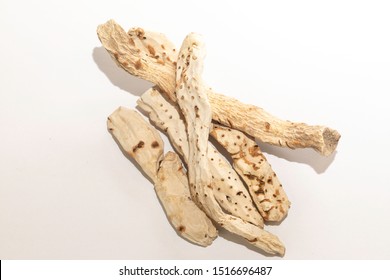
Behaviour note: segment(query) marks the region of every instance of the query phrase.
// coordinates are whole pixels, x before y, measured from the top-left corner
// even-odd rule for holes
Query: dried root
[[[156,182],[158,169],[163,156],[163,150],[164,148],[162,139],[155,128],[145,122],[141,115],[135,111],[122,107],[120,107],[108,117],[107,124],[108,129],[120,144],[125,152],[131,157],[135,159],[137,163],[141,166],[143,170],[153,182]]]
[[[211,89],[206,88],[212,111],[212,119],[222,124],[242,131],[264,142],[274,145],[292,148],[312,148],[323,155],[330,155],[336,149],[340,135],[336,130],[322,126],[313,126],[302,123],[296,123],[279,119],[275,117],[258,107],[242,103],[235,99],[214,93]],[[155,83],[171,100],[176,101],[175,90],[176,51],[173,46],[165,36],[139,29],[131,30],[128,35],[115,21],[111,20],[101,25],[96,30],[103,45],[118,65],[131,74]]]
[[[233,165],[235,169],[246,183],[254,201],[262,216],[267,221],[281,221],[287,214],[290,204],[286,194],[280,183],[278,178],[258,146],[254,140],[243,133],[234,129],[223,127],[219,125],[214,125],[211,134],[231,155],[234,163]]]
[[[169,220],[178,233],[188,240],[199,245],[204,246],[211,245],[212,241],[217,237],[217,231],[205,213],[198,208],[192,200],[189,189],[187,176],[184,171],[180,159],[176,153],[168,152],[161,163],[158,173],[158,179],[155,185],[155,189],[158,196],[163,205]]]
[[[217,230],[204,212],[199,209],[191,199],[186,175],[183,170],[179,157],[174,153],[168,152],[160,164],[163,152],[163,142],[156,129],[146,122],[136,111],[120,107],[108,117],[108,127],[123,149],[133,158],[134,158],[143,170],[153,181],[155,185],[155,190],[166,212],[168,219],[177,232],[184,238],[194,243],[204,246],[209,246],[217,236]]]

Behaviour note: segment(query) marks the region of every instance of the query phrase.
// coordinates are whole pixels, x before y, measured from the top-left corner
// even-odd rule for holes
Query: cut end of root
[[[338,131],[329,128],[325,128],[322,135],[323,137],[324,144],[321,150],[319,151],[322,155],[327,156],[331,155],[336,149],[338,144],[338,142],[341,136]]]

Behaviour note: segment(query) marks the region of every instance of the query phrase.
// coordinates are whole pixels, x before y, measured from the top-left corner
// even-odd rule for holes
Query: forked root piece
[[[263,227],[263,220],[256,208],[246,188],[233,168],[219,152],[213,147],[211,143],[208,143],[207,155],[209,162],[209,166],[212,177],[213,193],[221,208],[226,212],[253,224]],[[172,144],[178,153],[183,156],[185,162],[188,162],[188,139],[184,122],[180,117],[177,106],[166,100],[157,88],[151,88],[144,93],[137,102],[138,106],[148,114],[150,119],[157,127],[166,132]]]
[[[258,107],[242,103],[235,99],[214,93],[210,88],[206,89],[212,110],[212,118],[222,124],[242,131],[264,142],[274,145],[292,148],[312,148],[323,155],[330,155],[336,149],[340,135],[336,130],[323,126],[313,126],[302,123],[296,123],[279,119],[275,117]],[[137,32],[131,30],[128,35],[118,24],[111,20],[98,27],[97,31],[100,41],[118,65],[131,74],[152,82],[162,89],[171,100],[176,101],[175,88],[176,52],[167,38],[163,35],[155,36],[155,33],[142,30],[141,36],[137,36]]]
[[[232,157],[235,170],[239,173],[241,177],[246,183],[254,201],[262,216],[267,221],[281,221],[287,214],[290,204],[286,194],[280,183],[278,178],[258,146],[254,140],[243,133],[237,130],[218,125],[214,125],[210,134],[225,148]]]
[[[129,155],[135,159],[143,170],[153,181],[155,185],[155,190],[166,212],[168,219],[177,232],[184,238],[194,243],[204,246],[209,246],[217,236],[217,230],[204,212],[199,209],[191,199],[188,184],[187,178],[184,172],[179,158],[175,153],[169,152],[159,166],[163,153],[163,142],[156,129],[146,122],[136,111],[121,107],[109,116],[107,124],[109,129],[122,147]]]
[[[271,254],[284,254],[284,247],[277,237],[252,224],[246,222],[234,216],[224,213],[214,196],[212,180],[207,156],[209,131],[211,123],[211,109],[205,91],[205,87],[202,81],[201,75],[203,68],[203,60],[205,53],[203,43],[198,35],[192,33],[186,37],[180,50],[176,74],[176,86],[177,100],[187,124],[187,134],[189,143],[188,170],[188,174],[190,186],[190,191],[193,198],[209,217],[228,230],[245,238],[254,245]]]

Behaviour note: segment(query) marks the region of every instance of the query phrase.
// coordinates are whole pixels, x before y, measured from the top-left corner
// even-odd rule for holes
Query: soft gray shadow
[[[280,158],[282,158],[292,162],[302,163],[308,165],[314,169],[316,173],[320,174],[325,172],[326,170],[334,160],[336,156],[337,152],[336,150],[332,155],[328,156],[323,156],[318,153],[312,149],[297,149],[293,150],[288,148],[274,146],[266,143],[258,142],[259,145],[262,151],[268,154],[271,154]]]
[[[153,84],[149,82],[133,76],[118,66],[116,64],[111,57],[107,51],[102,47],[94,47],[92,55],[94,61],[97,65],[100,70],[105,74],[112,84],[116,86],[125,91],[137,96],[141,96],[145,91],[153,86]]]
[[[218,230],[219,236],[231,242],[233,242],[241,245],[244,246],[250,250],[267,257],[280,258],[281,258],[281,256],[277,256],[267,253],[260,249],[252,245],[242,237],[232,233],[228,231],[223,228],[219,227]]]

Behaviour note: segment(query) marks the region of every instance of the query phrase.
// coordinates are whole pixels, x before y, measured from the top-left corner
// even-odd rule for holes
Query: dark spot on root
[[[185,232],[186,228],[185,226],[181,225],[178,227],[178,231],[182,233],[183,232]]]
[[[198,106],[195,105],[194,108],[196,114],[196,118],[199,118],[200,117],[199,113],[199,109]]]
[[[139,149],[143,148],[145,143],[142,141],[140,141],[133,149],[134,154],[138,149]]]
[[[134,64],[136,65],[134,65],[137,70],[141,69],[142,67],[142,63],[140,59]]]
[[[259,195],[260,194],[264,194],[264,190],[261,188],[260,188],[254,192],[256,193],[254,194]]]
[[[266,122],[265,123],[265,127],[266,131],[269,131],[270,127],[270,123]]]
[[[159,143],[157,141],[153,141],[155,142],[152,142],[151,147],[154,148],[155,148],[159,147]]]
[[[262,154],[259,147],[257,146],[259,145],[254,145],[254,146],[249,148],[248,150],[251,156],[254,157],[261,156]]]
[[[141,28],[137,28],[135,31],[135,32],[138,38],[139,37],[140,39],[143,38],[145,33],[143,29]]]
[[[260,183],[260,187],[264,187],[265,186],[265,182],[261,180],[258,182]]]
[[[255,238],[250,240],[248,238],[247,240],[252,243],[259,241],[257,240],[259,239]]]

